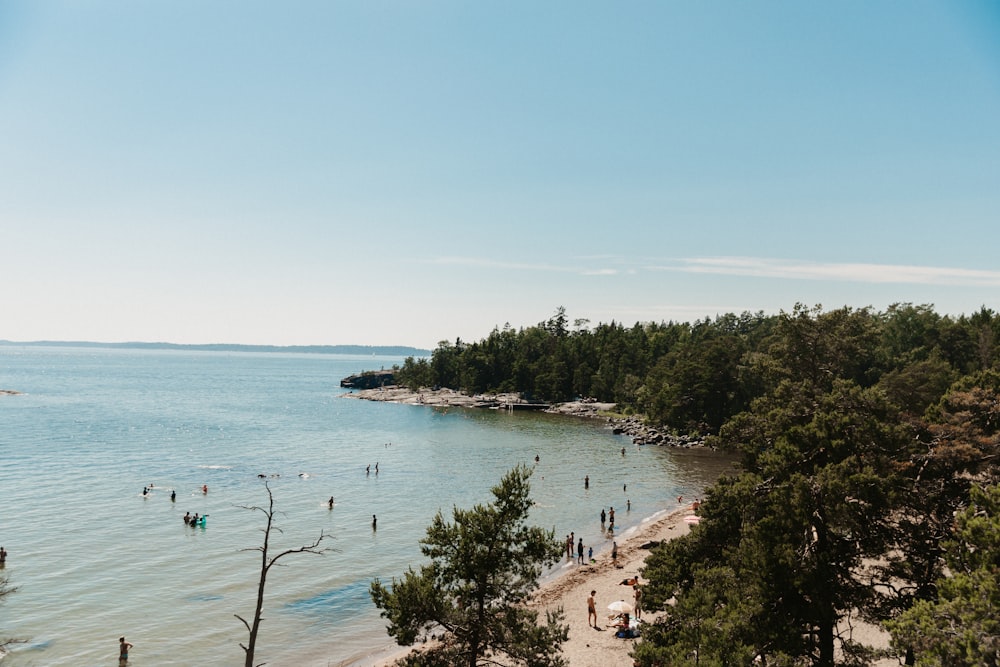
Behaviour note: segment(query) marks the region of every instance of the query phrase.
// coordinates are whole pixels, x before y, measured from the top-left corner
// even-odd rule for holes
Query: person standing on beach
[[[598,630],[597,617],[596,602],[595,598],[596,590],[592,590],[587,600],[588,610],[588,624]],[[591,617],[593,621],[591,624]]]
[[[634,595],[634,611],[636,620],[641,620],[641,616],[642,606],[641,602],[642,600],[642,592],[640,587],[638,583],[633,585]]]
[[[579,538],[577,549],[578,558],[577,560],[578,564],[584,564],[584,547],[583,543],[582,538]]]
[[[125,664],[128,660],[129,655],[129,651],[133,646],[133,644],[126,641],[124,636],[121,636],[119,642],[120,640],[119,655],[119,660],[120,664]]]
[[[618,550],[618,546],[616,541],[613,541],[612,552],[611,557],[612,555],[612,561],[613,565],[617,566]]]

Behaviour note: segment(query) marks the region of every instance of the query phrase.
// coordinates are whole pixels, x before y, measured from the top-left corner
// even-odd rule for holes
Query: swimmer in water
[[[128,661],[128,657],[129,651],[133,646],[133,644],[126,641],[124,636],[121,636],[119,642],[120,640],[120,654],[119,656],[120,664],[124,664]]]
[[[329,509],[332,509],[334,505],[334,498],[335,497],[331,496],[328,501],[328,505]]]

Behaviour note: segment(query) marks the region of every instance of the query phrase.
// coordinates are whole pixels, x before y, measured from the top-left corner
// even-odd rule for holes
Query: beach
[[[608,605],[617,600],[633,601],[633,589],[621,581],[639,576],[640,585],[643,580],[640,574],[650,551],[641,547],[652,541],[666,541],[688,533],[691,527],[683,518],[694,513],[690,504],[685,504],[672,511],[649,519],[618,541],[618,554],[617,565],[612,562],[610,550],[595,555],[594,563],[583,565],[567,565],[560,574],[544,582],[532,596],[529,605],[539,611],[540,618],[544,618],[545,611],[561,608],[566,612],[564,621],[569,628],[568,640],[562,645],[562,653],[568,664],[574,667],[632,667],[633,663],[630,653],[637,639],[619,639],[609,626]],[[595,593],[599,630],[588,625],[587,599],[592,589]],[[373,667],[389,667],[409,649],[401,649],[401,653],[367,664]],[[657,613],[642,611],[642,621],[656,619]]]
[[[632,649],[640,639],[618,639],[610,625],[608,605],[618,600],[633,603],[633,588],[622,582],[638,576],[640,586],[645,580],[641,574],[651,550],[642,547],[652,541],[667,541],[689,533],[693,526],[684,519],[695,514],[690,504],[684,504],[660,517],[655,517],[637,527],[630,535],[618,541],[619,550],[617,566],[612,562],[610,552],[600,553],[590,565],[568,565],[560,575],[545,582],[531,597],[529,605],[538,610],[540,619],[544,619],[545,611],[561,608],[565,611],[564,623],[569,627],[568,639],[562,646],[562,655],[571,667],[633,667]],[[838,631],[849,635],[862,644],[883,649],[888,648],[888,635],[879,628],[855,619],[849,624],[844,621]],[[390,667],[411,649],[402,648],[390,657],[364,663],[366,667]],[[598,629],[588,625],[587,600],[591,591],[596,591],[595,596],[598,618]],[[639,626],[656,619],[664,613],[643,609]],[[871,663],[873,667],[890,667],[899,663],[895,658],[882,658]]]

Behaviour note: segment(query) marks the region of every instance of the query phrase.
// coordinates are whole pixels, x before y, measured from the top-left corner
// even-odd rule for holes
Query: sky
[[[170,0],[2,0],[0,9],[0,339],[299,345],[409,345],[433,349],[442,340],[479,341],[496,326],[532,327],[564,307],[571,323],[691,321],[727,313],[791,311],[796,304],[883,309],[894,303],[930,304],[942,315],[1000,309],[1000,8],[995,0],[948,0],[531,2]]]

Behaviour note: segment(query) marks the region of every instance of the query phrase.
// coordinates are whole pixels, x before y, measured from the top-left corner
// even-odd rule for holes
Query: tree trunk
[[[834,667],[834,623],[828,619],[825,619],[818,626],[819,657],[815,667]]]
[[[268,556],[269,540],[273,519],[273,498],[268,487],[270,503],[267,515],[267,521],[263,544],[260,550],[262,559],[254,617],[249,632],[248,644],[245,650],[245,667],[254,667],[255,651],[255,646],[261,621],[264,598],[266,580],[269,568]]]

